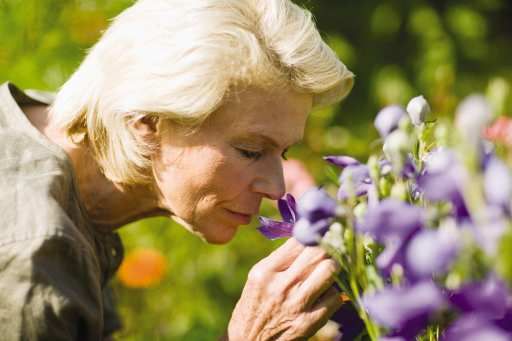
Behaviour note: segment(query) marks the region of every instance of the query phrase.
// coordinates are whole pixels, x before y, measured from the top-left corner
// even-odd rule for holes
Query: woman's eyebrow
[[[262,141],[266,144],[274,148],[278,148],[280,146],[278,142],[273,139],[273,138],[262,133],[250,133],[246,135],[247,138],[254,139],[258,139]],[[303,138],[299,138],[294,142],[285,147],[288,148],[292,146],[301,142]]]

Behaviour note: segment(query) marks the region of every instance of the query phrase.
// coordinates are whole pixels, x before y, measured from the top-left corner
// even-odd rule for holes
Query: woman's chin
[[[226,227],[228,228],[223,228],[220,232],[217,228],[217,232],[213,231],[211,233],[207,233],[211,231],[205,231],[205,233],[201,233],[201,238],[205,241],[210,244],[219,244],[217,245],[225,244],[229,242],[233,239],[236,234],[237,230],[237,227]]]
[[[181,225],[187,230],[209,244],[225,244],[231,241],[234,237],[239,227],[234,225],[216,224],[211,224],[214,222],[210,222],[201,227],[201,224],[191,224],[182,219],[178,217],[174,216],[173,219]]]

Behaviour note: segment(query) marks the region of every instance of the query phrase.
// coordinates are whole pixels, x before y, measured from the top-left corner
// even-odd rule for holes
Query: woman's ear
[[[157,141],[157,137],[159,128],[159,119],[157,116],[145,115],[138,115],[130,119],[128,123],[129,127],[137,137],[139,139],[146,142],[153,142]]]

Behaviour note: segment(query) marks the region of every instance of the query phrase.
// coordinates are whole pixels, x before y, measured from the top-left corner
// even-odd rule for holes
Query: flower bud
[[[396,105],[392,105],[384,108],[380,110],[375,119],[374,124],[379,133],[382,138],[384,138],[390,134],[390,133],[398,128],[400,120],[405,117],[407,117],[407,113],[405,111],[401,106]]]
[[[397,174],[400,173],[404,165],[407,154],[411,149],[411,142],[407,134],[400,130],[396,130],[387,137],[383,146],[383,150],[385,155],[387,159],[391,162],[393,169]]]
[[[406,201],[407,199],[408,193],[406,185],[402,183],[395,183],[392,187],[390,197],[395,198],[399,200]]]
[[[430,107],[428,103],[422,95],[420,95],[410,100],[407,106],[407,111],[412,122],[416,126],[420,125],[425,122],[427,117],[431,111]]]

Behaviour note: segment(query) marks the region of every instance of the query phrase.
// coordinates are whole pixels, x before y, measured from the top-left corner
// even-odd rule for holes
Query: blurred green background
[[[408,99],[419,94],[425,95],[438,115],[450,115],[459,99],[472,92],[499,92],[512,82],[512,4],[510,0],[421,1],[417,0],[353,1],[329,0],[306,0],[298,2],[313,12],[321,32],[346,65],[356,74],[356,84],[351,95],[340,105],[312,112],[304,142],[290,151],[289,156],[304,161],[319,183],[326,181],[328,176],[320,156],[327,154],[348,154],[364,159],[374,146],[377,135],[371,122],[379,108],[390,103],[406,104]],[[168,219],[158,218],[137,223],[120,230],[128,253],[137,248],[155,249],[165,257],[165,273],[160,282],[147,288],[130,288],[117,278],[114,284],[125,329],[116,337],[121,340],[214,340],[223,333],[251,266],[281,242],[268,242],[254,230],[255,224],[248,228],[243,228],[233,242],[226,246],[208,246]],[[0,0],[0,80],[11,80],[20,87],[56,90],[78,65],[89,47],[94,43],[111,18],[131,4],[129,0]],[[510,97],[499,108],[501,114],[512,114]],[[262,209],[264,215],[276,215],[274,207],[267,202]]]

